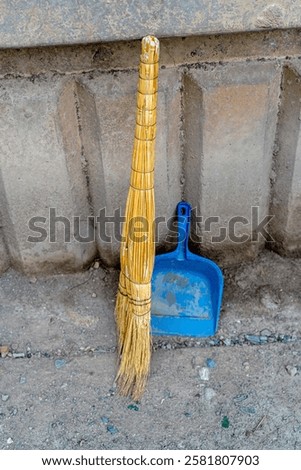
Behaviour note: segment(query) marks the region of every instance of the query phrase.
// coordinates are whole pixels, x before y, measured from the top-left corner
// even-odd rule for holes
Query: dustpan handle
[[[176,251],[176,256],[178,260],[185,260],[187,257],[189,236],[190,232],[191,205],[186,202],[179,202],[177,206],[177,221],[178,239],[178,243]]]

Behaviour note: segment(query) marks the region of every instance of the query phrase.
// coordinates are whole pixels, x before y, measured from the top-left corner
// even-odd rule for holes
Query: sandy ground
[[[154,349],[151,375],[146,392],[139,404],[119,396],[114,387],[116,368],[116,340],[113,314],[118,272],[100,267],[79,274],[34,278],[28,278],[11,270],[6,272],[0,279],[0,344],[3,356],[0,360],[0,449],[301,449],[301,401],[300,397],[301,375],[301,260],[282,258],[274,253],[264,251],[256,261],[225,270],[225,288],[223,306],[218,333],[215,337],[202,340],[183,338],[154,338]]]

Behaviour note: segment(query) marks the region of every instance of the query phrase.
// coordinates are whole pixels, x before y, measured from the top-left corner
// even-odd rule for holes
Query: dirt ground
[[[215,337],[200,340],[185,338],[154,338],[152,369],[146,392],[139,404],[119,396],[114,386],[116,367],[116,341],[113,315],[118,272],[95,265],[85,273],[36,278],[29,278],[9,269],[0,279],[0,343],[2,356],[0,360],[0,449],[287,449],[301,449],[301,411],[300,402],[301,368],[301,260],[285,258],[266,250],[255,261],[225,270],[225,291],[218,333]]]

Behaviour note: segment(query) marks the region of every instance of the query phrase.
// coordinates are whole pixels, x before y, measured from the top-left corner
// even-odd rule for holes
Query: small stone
[[[1,397],[3,402],[6,402],[10,397],[10,396],[6,394],[2,394],[2,396]]]
[[[207,358],[206,360],[206,364],[208,368],[215,368],[216,366],[216,361],[211,358]]]
[[[139,411],[139,407],[135,404],[131,404],[126,407],[130,410]]]
[[[227,346],[231,346],[232,342],[230,338],[227,338],[223,340],[224,345]]]
[[[109,423],[109,418],[105,416],[102,416],[100,419],[102,423],[107,424]]]
[[[256,409],[252,406],[243,406],[239,407],[239,409],[242,413],[251,415],[256,414]]]
[[[16,416],[18,413],[18,408],[10,407],[9,410],[10,416]]]
[[[247,399],[248,397],[248,395],[246,394],[240,394],[236,395],[233,399],[233,400],[235,403],[239,403]]]
[[[230,425],[230,422],[227,416],[224,416],[221,422],[221,426],[226,429],[228,429]]]
[[[200,379],[204,381],[208,381],[209,379],[209,369],[206,367],[202,367],[199,371],[199,375]]]
[[[191,417],[191,413],[186,411],[184,413],[185,418],[186,417]]]
[[[216,395],[215,389],[214,391],[212,388],[206,387],[204,390],[204,396],[207,401],[211,401]]]
[[[12,442],[14,442],[12,438],[8,438],[7,440],[7,444],[10,445],[14,443]]]
[[[298,374],[298,368],[296,366],[288,365],[286,366],[285,367],[285,368],[288,374],[293,377]]]
[[[93,269],[99,269],[100,265],[99,261],[97,261],[95,262],[93,267],[95,268]]]
[[[109,425],[107,426],[107,430],[110,434],[114,435],[114,434],[118,433],[118,429],[113,425]]]
[[[209,343],[210,346],[219,346],[220,342],[220,340],[218,339],[212,339],[214,340],[210,340]]]
[[[272,335],[272,331],[268,329],[264,329],[260,331],[260,335],[263,336],[267,336],[267,337]]]
[[[260,342],[260,336],[256,335],[245,335],[245,339],[251,343],[252,344],[260,344],[261,340]]]
[[[294,338],[290,335],[283,335],[282,342],[286,343],[293,342],[294,340]]]
[[[244,361],[242,364],[243,367],[247,370],[249,370],[250,366],[249,362],[248,361]]]
[[[35,284],[37,282],[37,278],[35,277],[31,277],[29,280],[29,281],[31,284]]]
[[[270,310],[276,310],[278,307],[278,305],[276,301],[272,297],[269,293],[264,293],[261,299],[261,304],[265,307]]]
[[[13,358],[17,359],[22,358],[23,358],[25,357],[25,353],[21,352],[14,352],[13,354]]]
[[[54,363],[57,370],[58,369],[59,369],[65,366],[66,364],[66,363],[65,359],[56,359]]]
[[[92,293],[91,297],[94,298],[98,297],[97,296],[96,293]]]
[[[26,377],[24,376],[20,376],[19,381],[20,384],[25,384],[26,382]]]
[[[264,344],[268,342],[268,336],[264,335],[260,335],[259,337],[261,345],[262,344]]]
[[[1,346],[0,347],[0,354],[2,358],[4,358],[8,355],[9,351],[9,346],[5,345]]]

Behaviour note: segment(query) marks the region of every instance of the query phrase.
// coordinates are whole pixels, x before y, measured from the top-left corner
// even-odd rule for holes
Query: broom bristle
[[[136,401],[140,398],[144,390],[149,375],[151,354],[150,311],[151,313],[151,280],[154,262],[155,251],[154,238],[154,151],[156,128],[157,79],[158,69],[159,42],[155,37],[148,36],[142,40],[142,50],[140,61],[136,124],[130,187],[127,200],[120,256],[121,269],[115,314],[118,331],[118,341],[120,361],[117,377],[117,383],[120,393],[124,395],[131,395]],[[137,236],[136,223],[145,224],[139,231]]]
[[[123,345],[119,369],[117,376],[117,384],[121,394],[127,396],[131,395],[134,400],[139,400],[143,394],[149,374],[151,354],[151,338],[149,325],[150,321],[150,314],[139,317],[139,316],[129,313],[128,318],[126,339]]]
[[[119,285],[116,302],[115,311],[115,319],[117,327],[117,331],[118,347],[119,355],[121,352],[122,346],[124,339],[126,328],[126,322],[128,307],[128,298],[121,285]]]

